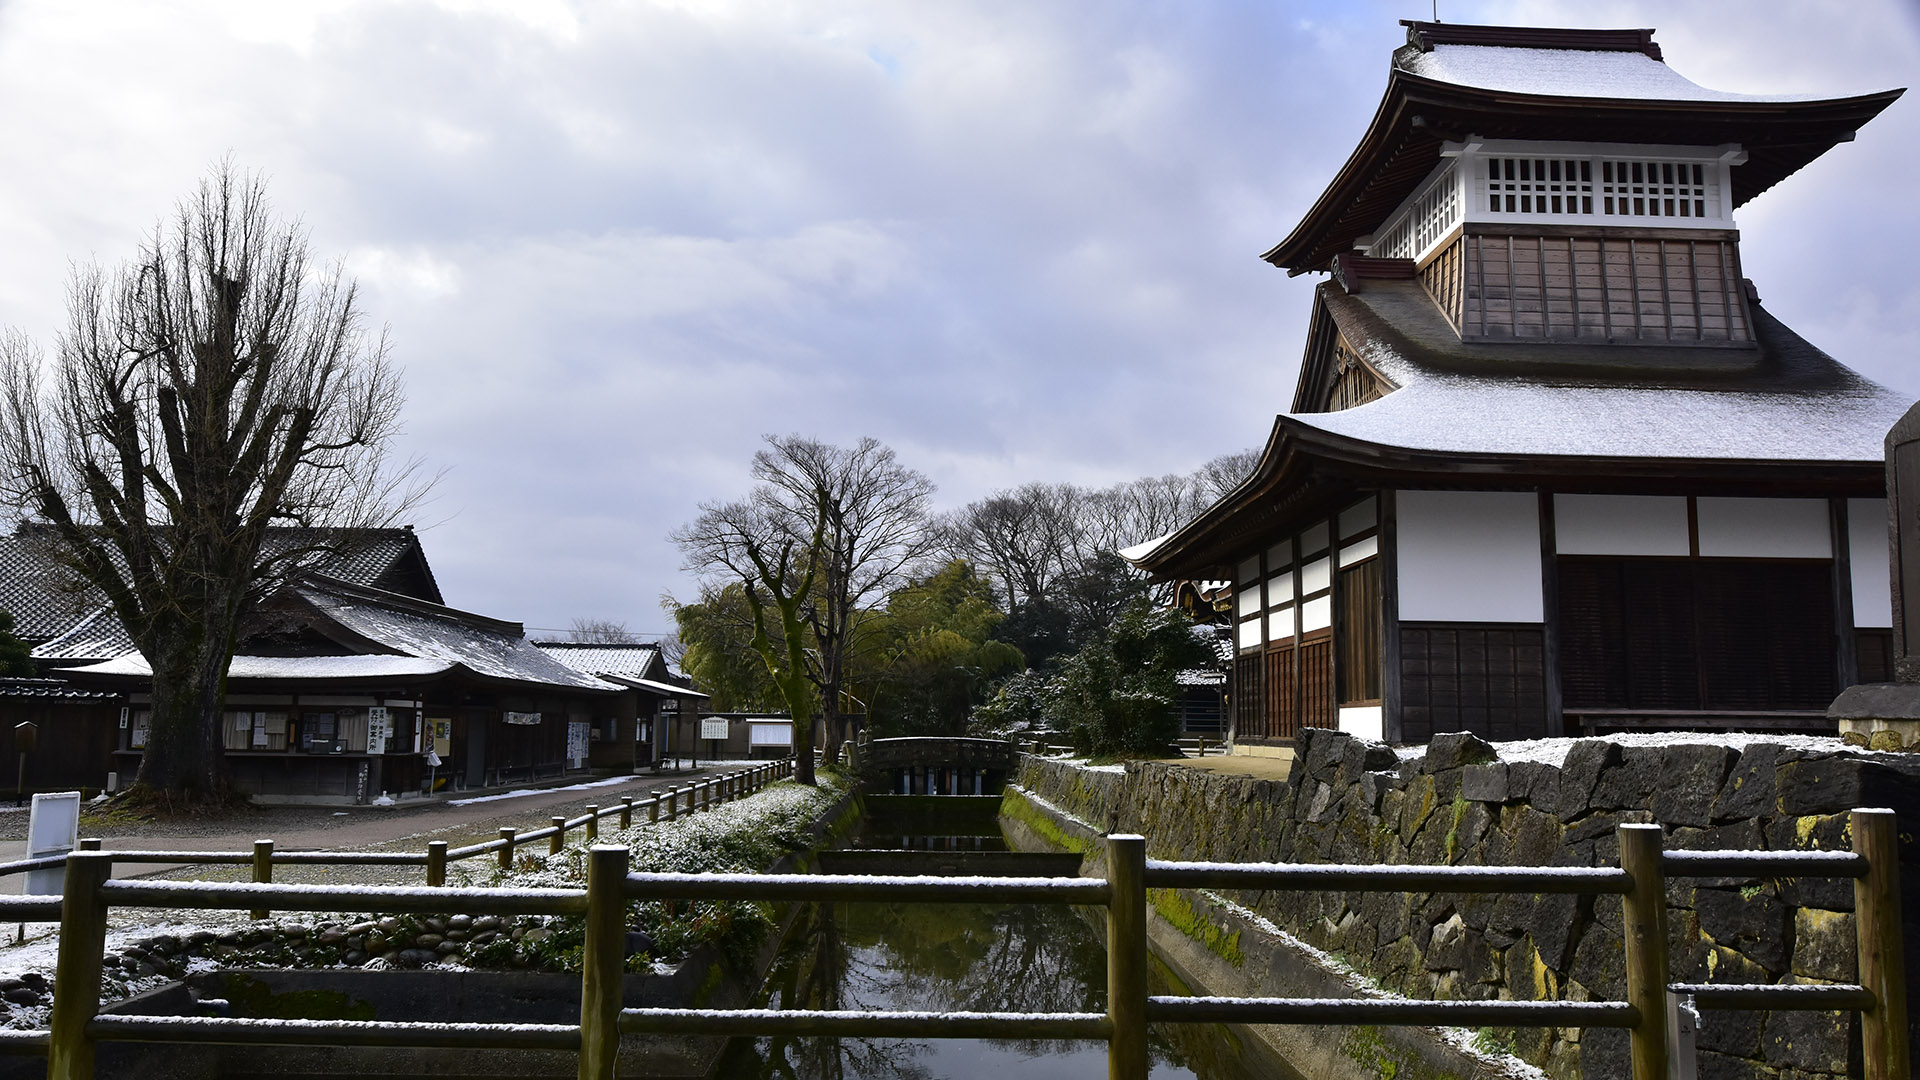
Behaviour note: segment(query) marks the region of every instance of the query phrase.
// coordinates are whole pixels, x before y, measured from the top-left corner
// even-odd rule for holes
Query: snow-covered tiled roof
[[[1371,282],[1359,296],[1323,285],[1328,311],[1365,361],[1399,387],[1372,402],[1335,412],[1285,414],[1283,423],[1387,447],[1462,455],[1805,462],[1879,462],[1886,432],[1913,402],[1906,396],[1858,375],[1816,349],[1757,305],[1752,309],[1758,349],[1463,343],[1446,325],[1418,282]]]
[[[455,666],[453,660],[375,654],[371,655],[278,657],[235,655],[228,673],[231,679],[325,679],[429,676],[445,673]],[[151,677],[152,671],[145,658],[135,652],[114,659],[65,670],[77,675],[132,677]]]
[[[451,662],[486,677],[589,690],[611,690],[615,687],[557,661],[525,639],[521,626],[342,582],[318,579],[293,586],[291,591],[348,632],[407,657]]]
[[[1440,44],[1425,52],[1405,48],[1396,57],[1396,66],[1409,74],[1441,82],[1499,92],[1547,96],[1687,102],[1787,102],[1823,100],[1834,95],[1760,95],[1728,92],[1702,87],[1643,52]]]
[[[48,660],[76,660],[110,658],[136,651],[136,646],[120,621],[109,608],[102,606],[85,616],[68,631],[32,649],[33,658]]]
[[[596,676],[618,675],[638,679],[652,678],[661,672],[659,646],[651,643],[607,644],[541,641],[533,644],[557,661],[577,671]]]

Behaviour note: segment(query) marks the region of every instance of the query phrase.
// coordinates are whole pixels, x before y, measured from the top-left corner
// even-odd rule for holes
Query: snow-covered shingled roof
[[[1549,96],[1696,102],[1786,102],[1823,100],[1834,95],[1755,95],[1714,90],[1696,85],[1663,62],[1641,52],[1530,48],[1456,44],[1441,44],[1424,53],[1408,48],[1396,56],[1396,66],[1409,74],[1450,84],[1509,93]]]

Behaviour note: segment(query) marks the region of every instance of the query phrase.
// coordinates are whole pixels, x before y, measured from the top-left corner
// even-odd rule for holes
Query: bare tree
[[[864,630],[860,613],[929,553],[933,542],[926,509],[934,486],[925,476],[900,464],[892,450],[870,437],[844,448],[793,435],[769,436],[752,463],[758,485],[745,502],[703,505],[701,518],[671,535],[688,559],[687,568],[709,578],[722,576],[747,583],[750,603],[763,590],[781,612],[785,652],[805,651],[807,672],[827,723],[827,751],[831,758],[843,737],[848,663]],[[767,662],[778,683],[796,667],[795,659]],[[785,625],[786,603],[793,600],[804,634]],[[756,606],[756,632],[765,630]],[[796,739],[803,731],[796,711]]]
[[[569,636],[573,642],[587,644],[614,645],[636,645],[642,643],[640,637],[630,630],[624,621],[598,618],[574,617],[570,623]]]
[[[806,785],[815,783],[813,749],[817,737],[813,696],[819,669],[805,650],[806,624],[802,611],[812,596],[824,528],[825,514],[815,514],[812,535],[803,541],[790,532],[771,493],[764,486],[745,501],[702,505],[700,517],[670,534],[688,560],[688,567],[708,578],[729,578],[743,583],[752,627],[750,647],[759,655],[787,706],[793,724],[796,759],[795,780]],[[779,642],[769,632],[766,602],[771,599],[778,620]]]
[[[105,597],[152,668],[152,723],[136,784],[170,797],[209,798],[224,794],[220,724],[226,673],[242,614],[250,605],[352,531],[392,524],[424,494],[410,467],[386,467],[404,395],[383,335],[368,335],[351,280],[311,262],[303,230],[272,215],[261,180],[223,165],[159,227],[130,262],[110,272],[88,266],[74,272],[67,325],[48,360],[18,332],[0,338],[0,497],[47,535],[59,560]],[[266,544],[270,525],[307,526]]]

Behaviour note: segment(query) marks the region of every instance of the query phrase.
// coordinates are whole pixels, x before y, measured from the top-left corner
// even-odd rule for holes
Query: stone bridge
[[[905,737],[870,740],[860,745],[860,770],[870,789],[901,794],[998,794],[1014,766],[1017,748],[1012,741],[961,737]]]

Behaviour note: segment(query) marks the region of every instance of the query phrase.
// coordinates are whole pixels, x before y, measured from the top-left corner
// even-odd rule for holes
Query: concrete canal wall
[[[1220,775],[1166,763],[1133,763],[1120,772],[1024,757],[1005,811],[1026,844],[1093,843],[1099,830],[1143,833],[1152,857],[1193,860],[1518,865],[1614,865],[1618,823],[1657,822],[1666,828],[1668,847],[1704,849],[1845,849],[1848,809],[1887,805],[1899,810],[1904,843],[1920,830],[1920,756],[1849,752],[1835,740],[1786,739],[1645,745],[1643,740],[1562,740],[1507,754],[1469,735],[1443,735],[1410,756],[1335,731],[1304,732],[1293,774],[1284,782]],[[1612,897],[1311,893],[1216,894],[1184,890],[1155,898],[1160,940],[1175,931],[1189,941],[1168,956],[1193,958],[1193,976],[1214,993],[1303,994],[1345,965],[1358,980],[1413,997],[1460,999],[1620,999],[1625,991],[1620,903]],[[1675,980],[1728,983],[1843,982],[1855,979],[1852,886],[1847,880],[1673,879],[1668,892]],[[1844,1076],[1860,1052],[1851,1013],[1709,1013],[1699,1032],[1701,1076],[1727,1080],[1825,1080]],[[1524,1029],[1479,1033],[1482,1045],[1505,1045],[1555,1078],[1626,1076],[1626,1033],[1596,1029]],[[1314,1045],[1338,1044],[1343,1058],[1377,1064],[1407,1051],[1398,1033],[1332,1030]],[[1914,857],[1902,857],[1910,971],[1920,934],[1913,919],[1920,888]],[[1399,1075],[1472,1073],[1429,1056]]]

